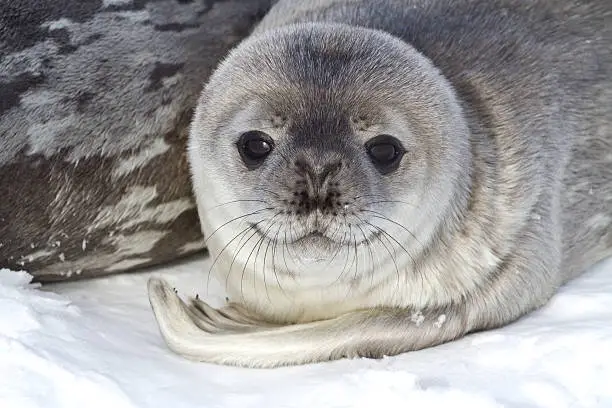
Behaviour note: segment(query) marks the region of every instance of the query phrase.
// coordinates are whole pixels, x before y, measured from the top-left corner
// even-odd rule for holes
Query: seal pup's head
[[[468,132],[461,110],[449,83],[425,57],[403,41],[383,32],[337,24],[313,24],[287,26],[262,33],[243,42],[220,64],[203,91],[192,123],[189,151],[195,193],[203,230],[218,274],[227,281],[229,292],[256,299],[253,289],[262,288],[259,297],[264,298],[279,287],[297,300],[302,292],[317,291],[318,302],[329,293],[365,292],[377,283],[409,274],[413,264],[428,251],[433,238],[443,223],[452,222],[457,195],[465,195],[469,159]]]

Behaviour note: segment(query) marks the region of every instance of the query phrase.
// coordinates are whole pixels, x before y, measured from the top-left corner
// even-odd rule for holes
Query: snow
[[[146,297],[146,281],[151,274],[163,276],[175,285],[181,295],[204,294],[205,276],[210,260],[199,259],[139,274],[127,274],[101,279],[42,287],[30,283],[31,276],[24,272],[0,271],[0,408],[173,407],[310,407],[420,407],[612,407],[612,259],[597,265],[581,278],[564,287],[547,306],[514,324],[498,330],[475,334],[442,346],[379,360],[359,359],[277,369],[246,369],[191,362],[171,353],[162,342]],[[217,288],[212,297],[218,301],[224,296]]]

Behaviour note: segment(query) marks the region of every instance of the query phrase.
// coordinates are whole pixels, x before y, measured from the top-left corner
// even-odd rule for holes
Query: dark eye
[[[398,168],[405,151],[400,141],[394,137],[389,135],[378,135],[365,143],[365,147],[370,158],[375,166],[382,174],[386,174],[396,170]]]
[[[242,160],[249,169],[252,170],[260,166],[272,150],[274,146],[273,141],[267,134],[260,131],[248,131],[241,135],[237,143],[237,147]]]

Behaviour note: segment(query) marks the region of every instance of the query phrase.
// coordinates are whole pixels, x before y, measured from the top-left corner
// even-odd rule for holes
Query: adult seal
[[[204,251],[204,243],[192,190],[186,148],[193,109],[197,104],[202,82],[213,70],[219,59],[252,29],[270,7],[270,0],[52,0],[24,0],[20,1],[0,1],[0,277],[12,271],[26,271],[41,283],[99,277],[172,262]]]
[[[544,305],[563,284],[612,252],[612,5],[608,0],[580,1],[540,0],[525,2],[512,0],[279,1],[249,38],[236,47],[218,67],[202,93],[191,128],[189,154],[199,216],[214,261],[213,272],[226,285],[231,303],[217,310],[197,298],[185,304],[165,281],[155,278],[149,282],[150,300],[162,334],[170,349],[192,360],[242,366],[271,367],[357,356],[380,357],[437,345],[476,331],[501,327]]]

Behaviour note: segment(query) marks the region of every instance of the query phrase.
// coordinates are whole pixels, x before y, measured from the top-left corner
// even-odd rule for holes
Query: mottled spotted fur
[[[0,1],[0,267],[26,270],[42,281],[97,276],[170,261],[202,250],[204,246],[192,193],[185,150],[190,118],[203,83],[219,60],[268,11],[270,0],[57,0]]]

